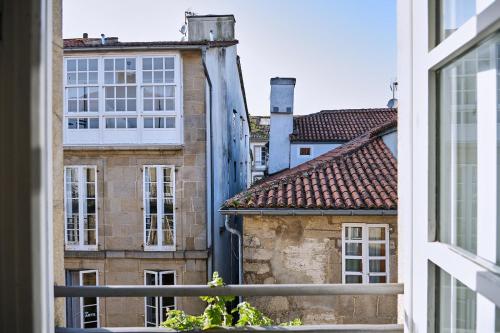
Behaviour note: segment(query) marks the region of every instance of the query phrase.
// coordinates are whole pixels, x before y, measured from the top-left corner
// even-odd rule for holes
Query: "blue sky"
[[[396,76],[396,0],[192,0],[63,0],[63,34],[65,38],[80,37],[84,31],[91,37],[98,37],[102,32],[109,36],[117,36],[123,41],[178,40],[182,37],[178,30],[184,22],[184,10],[189,9],[199,14],[234,14],[236,18],[236,36],[239,41],[238,52],[241,57],[250,114],[269,115],[269,78],[276,76],[297,77],[295,95],[295,114],[307,114],[326,109],[368,107],[384,107],[391,95],[389,84]]]

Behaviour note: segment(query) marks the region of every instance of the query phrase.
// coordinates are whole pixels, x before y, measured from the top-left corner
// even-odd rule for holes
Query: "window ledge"
[[[112,145],[63,145],[64,151],[79,151],[83,150],[88,151],[135,151],[139,150],[144,151],[144,150],[151,151],[163,151],[168,150],[175,151],[184,149],[184,144],[166,144],[162,145],[154,144],[146,144],[128,145],[124,145],[114,144]]]
[[[205,250],[198,250],[176,251],[169,252],[161,251],[148,251],[126,250],[114,250],[92,251],[70,251],[66,250],[64,254],[65,258],[103,258],[101,259],[110,258],[135,258],[139,259],[146,258],[171,259],[208,259],[208,252]]]

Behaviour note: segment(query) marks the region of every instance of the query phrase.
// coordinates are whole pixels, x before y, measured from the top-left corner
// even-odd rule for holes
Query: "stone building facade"
[[[120,42],[117,37],[88,38],[86,34],[81,38],[64,40],[64,112],[62,121],[64,150],[65,236],[64,265],[67,285],[147,285],[206,284],[216,262],[227,269],[221,273],[233,276],[231,261],[231,236],[220,229],[221,215],[211,208],[214,200],[221,202],[246,187],[249,153],[249,137],[248,114],[240,65],[233,33],[227,40],[227,25],[234,25],[234,16],[194,16],[187,18],[190,26],[200,26],[191,33],[187,42]],[[94,298],[68,299],[66,303],[66,327],[157,326],[166,319],[166,311],[176,308],[194,314],[202,313],[203,303],[197,298],[148,297],[144,298]],[[215,41],[204,39],[205,28],[214,30]]]
[[[397,160],[386,139],[396,131],[396,117],[375,127],[345,144],[305,163],[272,175],[226,201],[221,210],[231,221],[235,215],[243,216],[243,236],[242,274],[246,284],[373,284],[396,283],[398,270],[397,207]],[[329,323],[334,324],[389,324],[397,322],[397,295],[381,296],[370,295],[354,296],[337,296],[295,297],[253,297],[249,299],[256,307],[279,322],[300,318],[307,324]]]
[[[244,250],[243,259],[244,280],[246,284],[342,284],[342,225],[347,223],[352,224],[387,224],[389,228],[389,258],[390,276],[388,282],[397,283],[397,216],[265,216],[244,216]],[[251,297],[248,301],[279,322],[300,318],[307,324],[330,323],[346,324],[359,323],[384,324],[397,322],[397,296],[364,296],[326,296],[304,297]]]

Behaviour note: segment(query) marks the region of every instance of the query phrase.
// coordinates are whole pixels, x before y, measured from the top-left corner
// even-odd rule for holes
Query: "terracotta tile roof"
[[[318,142],[348,141],[357,137],[377,126],[386,122],[394,117],[397,113],[397,109],[381,108],[379,109],[356,109],[334,110],[326,110],[313,114],[294,117],[293,133],[289,136],[291,141],[309,142],[313,141]]]
[[[116,48],[131,47],[129,48],[138,47],[148,47],[152,48],[157,47],[166,47],[175,48],[203,46],[218,47],[222,47],[231,46],[237,44],[238,40],[228,41],[199,41],[195,42],[191,41],[159,41],[137,42],[122,42],[118,41],[118,37],[106,37],[106,44],[103,45],[100,38],[80,38],[64,39],[64,49],[67,50],[85,48]]]
[[[261,123],[262,118],[263,119],[269,121],[271,117],[267,116],[250,116],[250,122],[251,140],[260,141],[268,141],[269,139],[269,135],[270,125],[265,125]]]
[[[340,210],[344,209],[363,210],[377,209],[382,210],[397,210],[397,161],[381,138],[381,134],[393,129],[397,126],[396,118],[379,126],[351,141],[312,160],[294,168],[283,171],[264,179],[247,190],[238,194],[224,203],[222,209],[329,209]]]

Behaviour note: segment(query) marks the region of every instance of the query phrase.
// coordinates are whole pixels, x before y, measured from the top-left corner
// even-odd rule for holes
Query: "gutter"
[[[286,216],[397,216],[397,210],[328,210],[306,209],[220,209],[219,212],[223,215],[263,215]]]
[[[212,101],[213,97],[213,88],[212,84],[206,63],[206,53],[207,47],[202,47],[202,63],[204,71],[209,87],[209,101],[205,101],[209,103],[208,114],[208,126],[209,134],[207,137],[207,147],[209,151],[207,154],[207,182],[210,182],[207,185],[207,201],[209,202],[210,212],[207,216],[207,221],[209,218],[207,225],[210,229],[210,246],[208,250],[209,254],[209,261],[211,265],[207,270],[209,280],[210,280],[213,272],[214,248],[213,239],[214,241],[214,218],[215,220],[214,211],[214,187],[213,180],[214,176],[213,165],[213,132],[212,117],[213,105]]]

